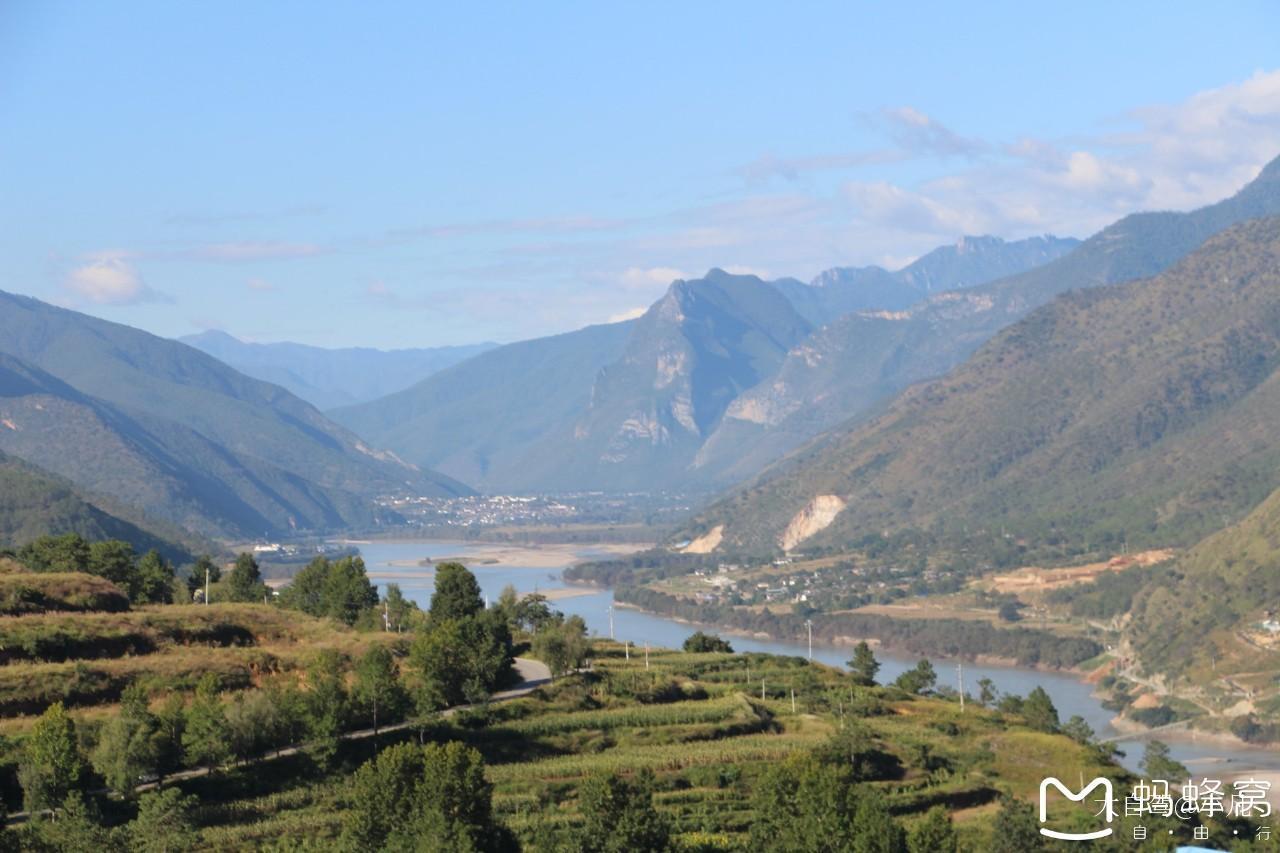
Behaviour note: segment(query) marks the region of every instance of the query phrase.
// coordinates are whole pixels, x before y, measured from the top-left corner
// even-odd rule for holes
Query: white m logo
[[[1039,790],[1040,821],[1043,825],[1047,820],[1047,793],[1050,786],[1056,788],[1066,798],[1075,802],[1082,802],[1095,789],[1101,787],[1105,804],[1103,814],[1108,825],[1114,820],[1114,795],[1112,783],[1108,778],[1097,777],[1077,793],[1073,793],[1061,781],[1054,777],[1047,777],[1041,783]],[[1094,840],[1111,835],[1114,830],[1109,826],[1103,829],[1087,833],[1066,833],[1048,829],[1042,826],[1039,831],[1042,835],[1056,839],[1076,841]]]

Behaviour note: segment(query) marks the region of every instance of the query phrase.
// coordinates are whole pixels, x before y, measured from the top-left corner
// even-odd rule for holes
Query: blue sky
[[[0,1],[0,286],[171,336],[217,327],[247,339],[393,347],[520,339],[629,315],[658,297],[673,277],[698,275],[711,266],[807,279],[828,266],[876,263],[895,266],[965,233],[1085,235],[1133,209],[1193,207],[1230,193],[1280,151],[1280,6],[1261,4],[1075,3],[1028,11],[1026,4],[696,3],[597,4],[247,3],[73,3]]]

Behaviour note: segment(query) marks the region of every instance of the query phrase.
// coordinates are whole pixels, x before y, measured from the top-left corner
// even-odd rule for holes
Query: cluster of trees
[[[151,550],[138,557],[131,544],[118,540],[107,540],[90,543],[75,532],[58,536],[43,536],[21,547],[15,554],[16,559],[33,572],[80,572],[102,577],[117,585],[135,603],[171,602],[174,597],[174,568],[157,550]]]
[[[361,616],[380,604],[376,588],[368,579],[364,562],[360,557],[346,556],[333,562],[320,555],[302,569],[282,591],[278,603],[288,608],[300,610],[313,616],[332,618],[353,626]]]
[[[733,649],[730,643],[717,635],[697,631],[686,639],[682,646],[683,651],[690,653],[733,653]]]

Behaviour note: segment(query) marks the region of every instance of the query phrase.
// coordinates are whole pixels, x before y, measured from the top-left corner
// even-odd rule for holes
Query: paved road
[[[514,668],[520,680],[515,687],[494,694],[489,698],[490,703],[510,700],[527,695],[552,680],[550,669],[543,663],[533,659],[515,658]],[[239,766],[258,764],[297,754],[306,748],[306,744],[299,744],[250,760]],[[198,777],[210,774],[216,768],[200,767],[174,773],[165,777],[165,783]],[[410,720],[401,723],[378,727],[376,734],[381,734],[404,730],[418,725],[420,720]],[[375,736],[375,730],[371,728],[342,733],[339,740],[357,740]],[[439,716],[447,717],[476,706],[462,705],[443,710]],[[23,823],[30,816],[25,811],[9,815],[9,824]],[[136,792],[143,792],[157,788],[160,782],[148,782],[135,787]],[[104,793],[100,790],[94,793]]]

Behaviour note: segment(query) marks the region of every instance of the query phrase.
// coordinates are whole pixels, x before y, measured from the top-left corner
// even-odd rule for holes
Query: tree
[[[105,578],[128,592],[132,600],[135,594],[133,579],[136,555],[133,548],[129,543],[118,540],[107,540],[89,544],[88,572]]]
[[[958,841],[951,818],[944,807],[936,806],[927,812],[925,816],[912,825],[907,834],[907,848],[910,853],[956,853]]]
[[[1172,758],[1169,746],[1163,742],[1154,739],[1147,742],[1140,768],[1148,778],[1165,780],[1170,782],[1186,780],[1190,774],[1186,767]]]
[[[346,725],[348,717],[348,698],[344,672],[345,660],[340,653],[332,649],[321,650],[307,670],[306,729],[314,757],[323,766],[328,766],[336,755],[341,734]]]
[[[1021,620],[1021,603],[1017,601],[1006,601],[998,607],[998,618],[1007,622],[1016,622]]]
[[[274,693],[264,690],[241,692],[225,709],[228,729],[229,751],[235,760],[245,760],[262,754],[278,744],[279,730],[281,726],[280,711],[275,702]]]
[[[137,817],[127,827],[132,850],[138,853],[170,853],[194,848],[194,824],[190,814],[196,803],[195,797],[184,795],[179,788],[172,787],[146,793],[140,798]]]
[[[936,683],[937,678],[935,670],[929,660],[921,659],[913,669],[903,672],[895,682],[896,686],[909,693],[922,693],[931,690]]]
[[[511,660],[511,639],[501,615],[495,612],[462,619],[433,620],[415,638],[410,648],[409,661],[417,676],[417,701],[420,711],[432,711],[463,703],[480,701],[509,675]]]
[[[82,537],[75,533],[68,533],[60,536],[45,536],[37,538],[18,550],[17,555],[18,561],[31,570],[37,572],[89,572],[89,545]]]
[[[28,830],[32,833],[24,839],[23,849],[58,851],[62,853],[80,853],[84,851],[103,851],[112,849],[114,839],[109,830],[100,824],[97,812],[84,798],[81,792],[72,792],[63,801],[54,820],[38,821]]]
[[[243,552],[237,558],[228,579],[229,594],[232,601],[255,602],[262,601],[267,587],[262,583],[260,567],[251,553]]]
[[[1034,853],[1045,849],[1036,813],[1032,806],[1007,794],[1001,800],[1001,805],[993,822],[991,839],[987,849],[993,853]]]
[[[614,774],[595,775],[587,779],[579,789],[579,809],[584,821],[576,836],[575,849],[584,853],[629,853],[633,851],[661,851],[670,850],[672,829],[666,817],[657,811],[652,802],[653,777],[651,772],[641,772],[633,782]]]
[[[855,647],[852,658],[847,664],[855,681],[859,684],[865,686],[871,686],[875,684],[875,677],[881,667],[868,643],[861,640]]]
[[[399,585],[393,583],[387,585],[384,599],[386,607],[387,627],[390,631],[401,632],[408,626],[410,614],[417,610],[417,605],[405,598]]]
[[[91,758],[94,769],[99,773],[112,791],[123,796],[132,796],[136,785],[144,778],[158,772],[160,749],[158,721],[149,711],[145,690],[135,681],[122,692],[120,711],[105,724]]]
[[[1041,731],[1052,732],[1057,730],[1059,723],[1058,713],[1051,699],[1041,686],[1037,686],[1028,695],[1023,703],[1021,713],[1031,727]]]
[[[323,615],[352,626],[363,612],[379,603],[376,588],[368,579],[365,564],[360,557],[347,556],[336,561],[330,565],[323,587]]]
[[[733,648],[729,642],[716,635],[698,631],[688,637],[684,642],[682,648],[684,652],[693,653],[733,653]]]
[[[215,768],[226,762],[231,755],[229,727],[220,697],[218,676],[213,673],[207,673],[199,681],[191,705],[187,708],[182,735],[183,757],[188,766],[198,766],[207,765]]]
[[[151,549],[139,560],[129,585],[130,600],[154,603],[172,603],[174,572],[172,565],[155,550]]]
[[[424,747],[406,743],[389,747],[359,768],[351,779],[351,806],[343,833],[344,842],[357,849],[377,850],[386,849],[404,850],[421,849],[422,839],[430,839],[431,849],[445,851],[476,851],[512,848],[515,842],[497,825],[492,816],[492,786],[485,780],[483,759],[476,750],[456,741],[445,744],[430,744]]]
[[[1093,740],[1095,733],[1091,726],[1079,715],[1073,715],[1066,723],[1061,726],[1061,732],[1082,745],[1088,744]]]
[[[546,596],[538,593],[530,593],[521,598],[516,607],[516,619],[519,627],[524,630],[536,633],[549,623],[555,620],[558,615],[563,616],[557,611],[553,611],[548,605]]]
[[[905,839],[901,828],[891,816],[883,799],[871,789],[854,784],[846,770],[837,764],[820,762],[815,756],[799,753],[769,767],[756,785],[752,798],[755,819],[751,826],[751,849],[779,853],[824,853],[828,851],[865,851],[869,853],[898,853],[905,850]]]
[[[287,586],[281,592],[280,601],[282,605],[318,617],[324,614],[324,589],[330,565],[328,559],[322,556],[317,556],[293,577]]]
[[[436,567],[435,586],[430,606],[430,616],[437,621],[462,619],[478,615],[484,608],[480,587],[473,574],[462,564],[455,562],[444,562]]]
[[[156,725],[155,741],[156,745],[156,772],[161,778],[180,769],[183,764],[183,745],[182,740],[186,722],[185,698],[180,693],[172,692],[155,715]]]
[[[998,691],[993,680],[987,677],[978,680],[979,693],[978,702],[985,707],[989,707],[996,702],[998,695]]]
[[[546,624],[534,636],[532,647],[533,654],[547,665],[555,678],[582,667],[590,651],[590,643],[586,636],[587,628],[581,617],[576,615]]]
[[[357,704],[367,718],[371,720],[375,735],[378,731],[380,721],[392,721],[398,719],[403,713],[407,704],[407,696],[399,681],[394,659],[390,651],[383,645],[372,645],[356,664],[356,680],[353,693]]]
[[[187,579],[189,597],[194,597],[196,590],[204,590],[207,578],[209,585],[221,581],[221,569],[212,559],[209,555],[201,555],[196,560]]]
[[[78,749],[75,724],[66,713],[62,702],[57,702],[49,706],[33,726],[26,740],[18,772],[19,781],[23,789],[25,808],[30,812],[61,807],[71,794],[79,790],[84,776],[84,764]]]

